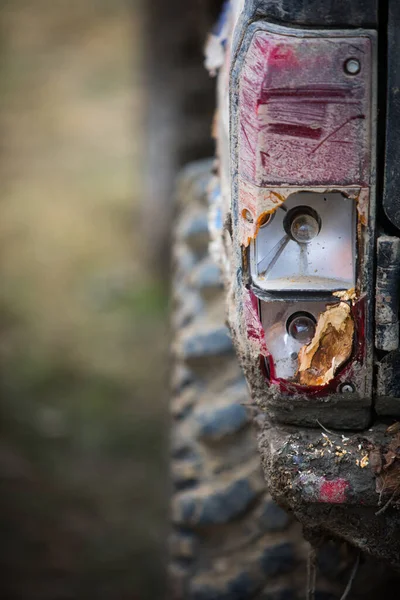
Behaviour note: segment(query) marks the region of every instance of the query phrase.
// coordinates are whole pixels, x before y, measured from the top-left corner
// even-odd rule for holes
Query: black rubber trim
[[[334,27],[354,27],[377,28],[378,24],[378,10],[379,0],[253,0],[254,13],[284,24],[291,25]]]
[[[386,115],[385,160],[383,198],[383,205],[385,213],[395,227],[400,230],[400,171],[398,164],[400,153],[400,63],[399,59],[400,37],[400,2],[396,0],[388,0],[387,46],[387,92]]]

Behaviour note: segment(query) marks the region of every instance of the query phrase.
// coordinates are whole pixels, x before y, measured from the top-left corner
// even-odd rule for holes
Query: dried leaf
[[[389,449],[396,453],[400,450],[400,433],[397,433],[392,439],[389,444],[388,446],[388,450]]]
[[[372,450],[371,450],[369,454],[369,460],[372,470],[374,474],[378,474],[381,472],[382,468],[382,458],[380,450],[377,448]]]
[[[356,293],[355,288],[351,288],[351,289],[333,292],[333,295],[339,298],[343,301],[347,301],[354,300],[356,297]]]
[[[380,494],[381,494],[384,492],[385,488],[385,484],[386,480],[385,476],[381,475],[376,478],[376,484],[375,488],[377,493]]]
[[[400,480],[400,462],[396,460],[384,474],[383,472],[377,477],[376,484],[376,491],[379,493],[391,493],[399,488]]]
[[[306,385],[325,385],[333,378],[337,369],[351,356],[354,332],[354,324],[348,303],[341,302],[337,305],[328,307],[319,317],[314,337],[310,344],[302,347],[299,353],[299,361],[298,378],[300,383]]]
[[[386,433],[390,435],[393,435],[399,432],[400,432],[400,422],[398,421],[391,425],[386,429]]]
[[[384,455],[385,464],[383,468],[386,470],[387,469],[390,467],[397,457],[397,454],[391,450],[388,450]]]

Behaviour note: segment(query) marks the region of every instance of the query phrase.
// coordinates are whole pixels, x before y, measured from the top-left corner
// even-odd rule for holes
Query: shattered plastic
[[[341,302],[336,306],[327,308],[319,317],[314,338],[310,344],[304,346],[299,353],[299,382],[304,385],[325,385],[332,379],[342,364],[350,358],[352,352],[354,332],[354,322],[350,310],[350,306],[345,302]]]

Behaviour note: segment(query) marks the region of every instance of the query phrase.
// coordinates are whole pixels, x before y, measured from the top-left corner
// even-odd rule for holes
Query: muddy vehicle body
[[[268,491],[279,505],[297,518],[313,548],[322,547],[327,539],[348,544],[357,562],[362,554],[397,570],[400,566],[400,417],[399,338],[400,200],[397,177],[399,107],[396,96],[398,75],[397,27],[400,11],[395,2],[379,3],[373,0],[348,2],[310,1],[238,0],[226,4],[220,21],[209,40],[205,62],[211,73],[218,73],[216,118],[213,126],[218,155],[208,184],[210,252],[222,275],[225,311],[230,334],[250,392],[247,403],[258,425],[258,448]],[[197,595],[201,598],[250,598],[257,597],[261,585],[252,592]],[[311,598],[315,587],[309,572],[308,589]],[[221,407],[229,405],[227,388]],[[225,428],[230,418],[227,410]]]

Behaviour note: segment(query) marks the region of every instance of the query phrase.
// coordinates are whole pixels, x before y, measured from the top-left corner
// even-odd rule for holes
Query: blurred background
[[[213,110],[213,84],[201,67],[201,51],[207,30],[216,13],[218,2],[98,0],[1,0],[0,119],[1,142],[0,295],[0,523],[1,599],[157,599],[165,596],[164,568],[168,511],[168,310],[169,238],[173,216],[173,179],[181,164],[212,153],[209,128]]]

